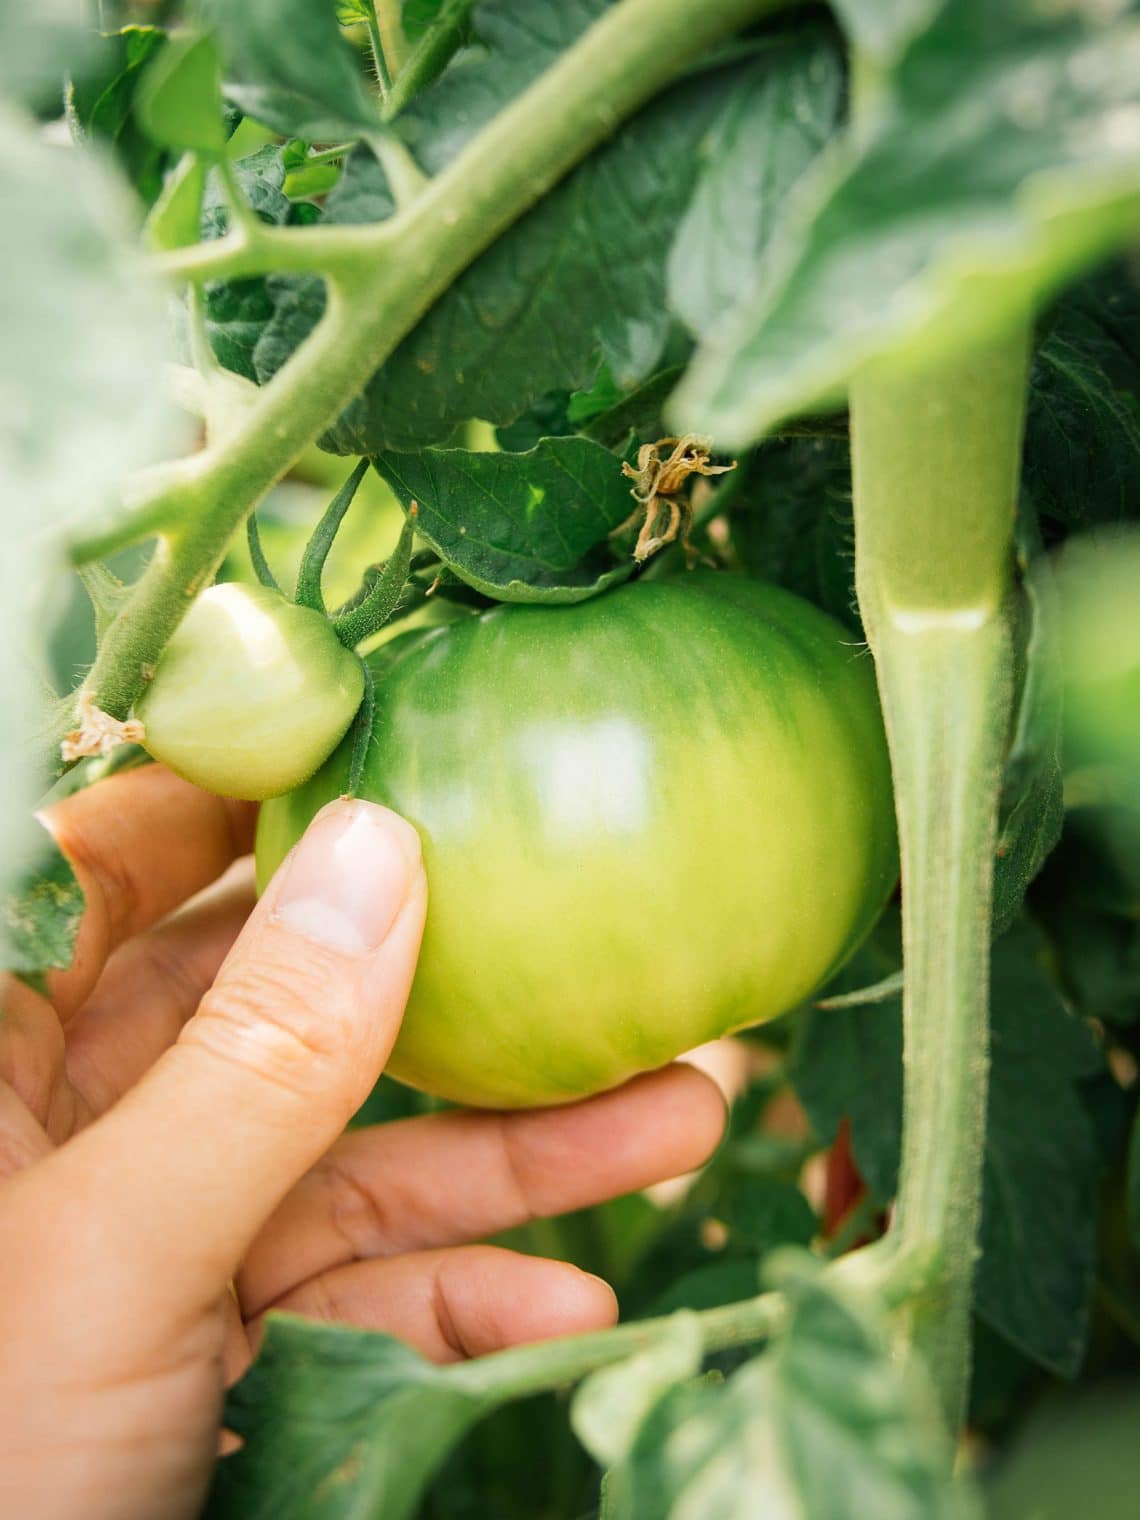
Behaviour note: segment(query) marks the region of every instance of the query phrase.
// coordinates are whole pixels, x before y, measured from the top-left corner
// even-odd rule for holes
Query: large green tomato
[[[410,818],[422,836],[430,893],[426,936],[408,1011],[388,1070],[407,1083],[461,1103],[505,1107],[560,1103],[612,1086],[707,1040],[778,1015],[806,997],[848,956],[875,920],[896,878],[896,849],[888,762],[871,661],[828,616],[777,587],[697,573],[678,582],[632,584],[572,608],[506,607],[417,636],[387,654],[378,685],[375,728],[362,791]],[[345,744],[306,786],[262,808],[257,854],[262,886],[319,807],[345,789],[350,758]]]
[[[151,755],[191,782],[222,795],[259,800],[286,792],[310,777],[340,742],[360,705],[365,678],[359,657],[341,644],[328,620],[316,611],[287,602],[279,593],[261,586],[226,583],[209,588],[196,600],[166,646],[152,680],[135,709],[145,728],[145,745]]]

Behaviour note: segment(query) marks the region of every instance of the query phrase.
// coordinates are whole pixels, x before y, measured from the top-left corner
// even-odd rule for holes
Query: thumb
[[[411,826],[384,807],[343,799],[324,808],[275,876],[196,1013],[177,1042],[114,1109],[52,1159],[84,1173],[71,1183],[89,1197],[86,1184],[99,1192],[104,1221],[111,1210],[119,1249],[151,1281],[165,1278],[165,1291],[216,1296],[283,1195],[329,1147],[372,1087],[394,1043],[413,977],[427,902],[418,835]]]

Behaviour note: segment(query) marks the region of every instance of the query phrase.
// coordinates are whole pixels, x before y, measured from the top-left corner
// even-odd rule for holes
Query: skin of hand
[[[14,981],[3,986],[0,1050],[0,1514],[27,1520],[173,1520],[198,1513],[218,1449],[223,1391],[247,1366],[271,1307],[388,1331],[440,1362],[611,1324],[617,1312],[611,1288],[572,1266],[473,1243],[500,1230],[631,1191],[699,1165],[719,1143],[726,1110],[716,1086],[698,1071],[678,1064],[569,1108],[511,1114],[448,1112],[343,1133],[382,1069],[398,1029],[419,949],[427,892],[416,832],[394,814],[369,802],[334,802],[319,815],[256,906],[247,871],[227,870],[252,844],[253,809],[204,795],[156,765],[107,779],[53,807],[43,818],[74,866],[88,902],[71,969],[51,976],[47,998]]]

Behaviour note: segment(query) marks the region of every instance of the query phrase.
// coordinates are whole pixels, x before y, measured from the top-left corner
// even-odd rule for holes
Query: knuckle
[[[336,1232],[344,1241],[349,1252],[357,1261],[387,1254],[391,1244],[390,1222],[383,1204],[352,1171],[331,1153],[319,1167],[320,1180],[326,1192],[329,1217]]]
[[[502,1114],[499,1119],[499,1131],[502,1168],[502,1183],[505,1195],[514,1198],[517,1214],[523,1219],[543,1218],[547,1211],[535,1182],[527,1152],[525,1133],[512,1114]]]
[[[333,978],[321,978],[318,969],[260,964],[255,969],[235,968],[204,995],[194,1019],[186,1027],[185,1038],[208,1046],[216,1053],[297,1095],[354,1091],[360,1079],[351,1003]]]

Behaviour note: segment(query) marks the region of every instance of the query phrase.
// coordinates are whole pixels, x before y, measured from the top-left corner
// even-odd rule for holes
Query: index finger
[[[91,992],[111,951],[120,943],[152,925],[219,877],[235,859],[251,850],[257,808],[250,804],[213,796],[176,777],[163,766],[152,764],[97,782],[43,811],[39,816],[71,864],[87,899],[71,966],[49,978],[51,995],[61,1018],[66,1020]]]

